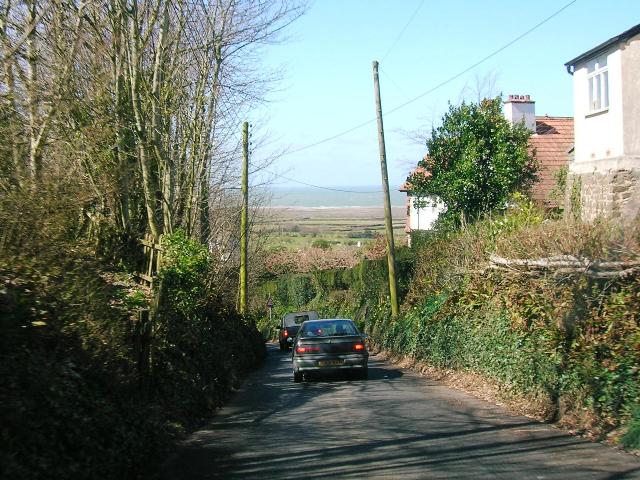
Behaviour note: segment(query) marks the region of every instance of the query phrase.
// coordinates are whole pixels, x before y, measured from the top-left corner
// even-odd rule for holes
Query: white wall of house
[[[624,154],[629,156],[640,157],[640,36],[634,38],[625,48],[620,51],[622,59],[622,95],[624,107],[623,112],[623,144]]]
[[[591,171],[596,167],[606,167],[601,163],[593,161],[608,159],[615,159],[623,154],[622,119],[622,91],[621,87],[622,77],[621,58],[620,51],[615,48],[576,67],[574,73],[575,155],[571,170],[583,172]],[[600,84],[600,96],[604,105],[600,108],[593,107],[590,101],[590,78],[598,67],[603,73],[596,79]]]
[[[431,229],[434,223],[442,211],[444,211],[444,204],[433,197],[429,197],[426,205],[420,208],[416,208],[418,202],[416,197],[410,196],[408,198],[409,230],[427,230]]]
[[[566,64],[573,68],[575,127],[575,157],[569,167],[568,192],[580,190],[580,214],[583,220],[591,221],[603,216],[619,217],[624,221],[632,221],[640,216],[640,33],[611,43],[607,48],[593,50],[595,55],[584,55],[575,64]]]
[[[570,167],[570,171],[576,173],[591,173],[640,167],[640,95],[640,80],[637,75],[640,64],[640,38],[636,37],[623,47],[616,45],[596,57],[575,66],[574,75],[575,149],[575,157]]]

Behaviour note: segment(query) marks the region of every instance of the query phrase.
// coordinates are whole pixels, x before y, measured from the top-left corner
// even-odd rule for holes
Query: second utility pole
[[[248,291],[248,274],[247,270],[248,258],[248,169],[249,145],[248,122],[244,122],[242,131],[243,151],[242,178],[242,202],[240,242],[240,313],[245,316],[248,312],[247,303]]]
[[[386,158],[386,153],[380,94],[378,71],[378,62],[373,60],[373,73],[377,120],[380,158],[384,197],[385,219],[387,243],[387,254],[389,278],[389,287],[392,317],[397,317],[399,311],[399,307],[397,295],[397,281],[395,267],[395,250],[390,199],[388,176]]]

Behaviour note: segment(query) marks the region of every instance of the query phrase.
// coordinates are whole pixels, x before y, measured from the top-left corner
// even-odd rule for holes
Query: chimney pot
[[[512,94],[508,96],[508,100],[504,102],[504,116],[512,125],[520,122],[524,122],[524,125],[533,132],[536,133],[535,106],[535,102],[531,100],[531,95],[518,95]]]

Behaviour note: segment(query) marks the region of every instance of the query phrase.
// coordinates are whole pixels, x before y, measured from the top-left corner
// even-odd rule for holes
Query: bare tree
[[[178,227],[206,242],[217,236],[212,224],[212,215],[221,215],[220,205],[229,197],[229,186],[237,181],[235,170],[238,154],[238,125],[249,110],[262,101],[274,77],[266,74],[260,64],[261,49],[280,40],[282,30],[303,13],[306,5],[288,0],[269,2],[262,0],[111,0],[107,2],[48,0],[3,0],[0,9],[0,98],[3,158],[2,171],[9,173],[10,183],[17,186],[36,185],[49,173],[45,165],[62,172],[78,167],[95,196],[89,205],[81,205],[85,221],[105,221],[125,235],[138,235],[148,230],[155,238]],[[214,221],[216,228],[225,222]]]
[[[499,77],[499,73],[494,70],[491,70],[484,73],[476,72],[472,80],[466,82],[459,95],[459,104],[466,100],[478,103],[485,99],[492,99],[499,95],[498,85]]]

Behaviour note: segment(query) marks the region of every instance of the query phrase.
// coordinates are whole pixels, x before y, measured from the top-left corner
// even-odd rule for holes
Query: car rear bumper
[[[368,354],[347,354],[343,355],[315,355],[295,356],[293,359],[293,367],[294,371],[302,372],[319,371],[332,371],[348,369],[363,369],[367,368],[368,362]]]

